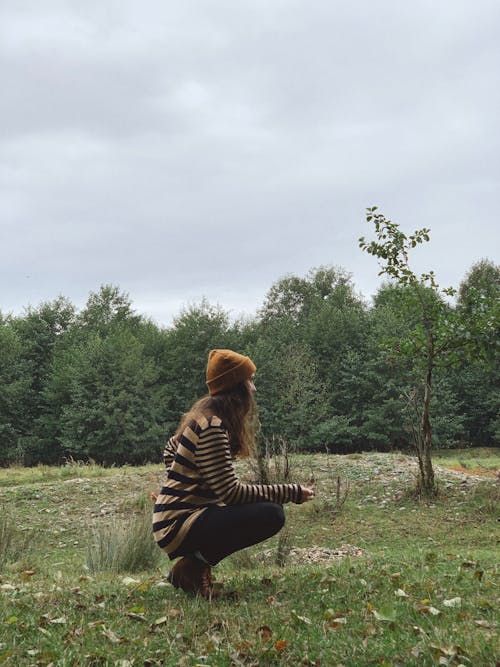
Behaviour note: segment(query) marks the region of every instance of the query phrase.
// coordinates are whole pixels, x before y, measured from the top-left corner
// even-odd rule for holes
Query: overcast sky
[[[434,269],[441,284],[457,286],[473,262],[485,257],[499,262],[500,98],[500,2],[496,0],[350,0],[45,0],[0,2],[0,311],[17,313],[63,294],[79,307],[103,282],[116,284],[129,293],[136,310],[167,326],[183,305],[206,298],[237,314],[256,312],[271,284],[287,273],[303,275],[317,265],[339,265],[352,272],[355,285],[368,298],[378,286],[376,259],[359,251],[357,237],[369,233],[363,210],[374,203],[408,233],[421,226],[431,227],[431,242],[415,256],[417,270]]]

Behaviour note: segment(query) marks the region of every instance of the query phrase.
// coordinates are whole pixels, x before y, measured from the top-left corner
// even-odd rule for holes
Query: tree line
[[[106,465],[160,461],[163,444],[192,402],[206,391],[204,372],[208,351],[214,347],[235,349],[250,356],[256,363],[261,438],[283,437],[301,451],[349,452],[411,448],[411,393],[416,386],[415,369],[400,347],[419,325],[411,290],[393,281],[381,285],[370,304],[358,293],[347,270],[330,266],[311,270],[306,276],[287,275],[271,286],[259,311],[253,317],[233,321],[225,310],[204,301],[184,308],[169,327],[162,327],[135,312],[128,295],[115,286],[106,284],[90,295],[84,308],[79,311],[64,297],[26,309],[22,315],[0,315],[0,465],[19,463],[28,465],[90,459]],[[496,445],[500,439],[498,339],[490,336],[474,358],[458,352],[436,368],[432,401],[433,446]],[[462,282],[453,303],[431,294],[450,315],[450,322],[471,321],[471,309],[485,309],[498,334],[500,267],[485,259],[473,265]]]

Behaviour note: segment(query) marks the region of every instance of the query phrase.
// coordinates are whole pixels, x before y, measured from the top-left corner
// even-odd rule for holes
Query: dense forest
[[[302,451],[347,452],[409,448],[408,397],[418,381],[406,355],[400,354],[400,343],[415,326],[414,303],[407,289],[392,282],[382,285],[370,303],[357,293],[350,275],[340,267],[320,267],[304,277],[288,275],[272,285],[259,312],[253,317],[232,322],[227,312],[206,302],[184,308],[169,327],[161,327],[135,312],[128,296],[115,286],[105,285],[91,295],[80,313],[65,297],[27,309],[22,315],[0,315],[0,465],[50,463],[91,459],[105,465],[159,461],[163,443],[194,399],[205,393],[204,372],[208,350],[228,346],[252,357],[256,364],[261,439],[283,438]],[[436,368],[432,408],[434,447],[492,445],[500,440],[498,339],[484,340],[483,353],[470,357],[458,353]],[[488,310],[498,334],[500,267],[484,259],[473,266],[463,280],[455,300],[441,305],[455,315],[470,316],[471,303]]]

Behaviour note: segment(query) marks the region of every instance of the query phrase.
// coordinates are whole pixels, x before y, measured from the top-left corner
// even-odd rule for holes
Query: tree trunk
[[[422,452],[422,460],[419,461],[420,469],[419,488],[427,496],[431,496],[435,494],[435,481],[431,455],[432,443],[432,431],[430,419],[430,404],[432,389],[432,375],[434,364],[434,339],[432,333],[429,334],[429,343],[426,378],[425,382],[421,424],[423,451]]]

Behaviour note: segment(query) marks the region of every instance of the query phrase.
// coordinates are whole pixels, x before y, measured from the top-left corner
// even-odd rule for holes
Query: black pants
[[[283,527],[285,520],[284,512],[281,505],[268,502],[260,502],[241,505],[223,506],[210,506],[201,516],[191,529],[181,549],[181,555],[189,555],[198,551],[209,564],[215,565],[224,558],[235,552],[260,542],[276,534]]]

